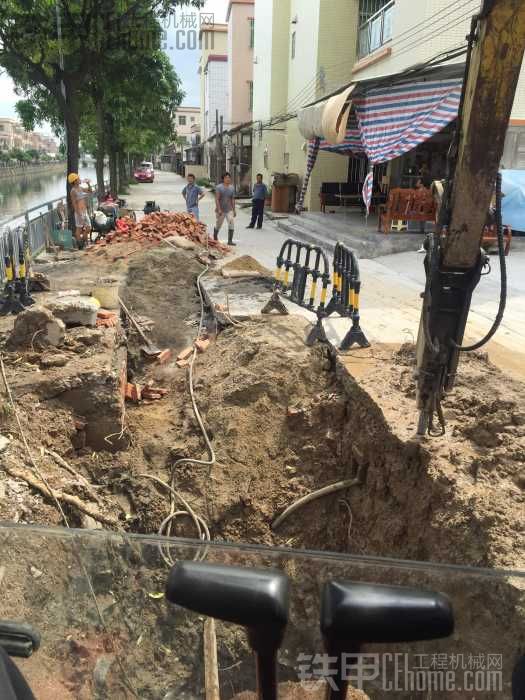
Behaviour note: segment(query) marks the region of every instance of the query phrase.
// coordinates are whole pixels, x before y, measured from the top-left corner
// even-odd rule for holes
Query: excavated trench
[[[340,358],[323,346],[308,350],[304,344],[304,320],[292,317],[249,323],[222,331],[208,353],[197,358],[195,387],[198,403],[218,457],[211,470],[186,463],[177,468],[174,484],[208,524],[213,540],[267,545],[481,567],[523,568],[523,529],[525,430],[525,404],[521,385],[507,378],[481,355],[465,359],[454,395],[446,403],[447,437],[439,440],[416,440],[413,384],[414,348],[377,348],[367,357]],[[506,658],[506,683],[519,649],[524,646],[523,625],[508,626],[509,615],[523,620],[523,598],[519,583],[504,578],[494,582],[467,573],[404,571],[377,564],[361,574],[367,581],[406,583],[448,591],[455,601],[458,632],[446,651],[481,654],[494,647]],[[149,473],[166,480],[176,459],[183,457],[206,459],[206,449],[189,403],[186,371],[180,370],[169,378],[172,389],[167,403],[154,408],[155,419],[164,429],[141,440],[143,408],[129,411],[130,427]],[[220,675],[226,697],[253,686],[253,664],[239,633],[221,628],[219,636],[219,667],[228,668],[234,658],[242,664]],[[156,485],[135,480],[133,459],[127,495],[134,511],[133,530],[155,532],[167,513],[166,495]],[[318,619],[319,585],[326,575],[317,564],[304,561],[282,563],[294,579],[293,618]],[[281,680],[297,680],[297,666],[290,662],[318,635],[312,623],[299,625],[288,637],[286,654],[281,656]],[[292,502],[324,485],[355,478],[359,485],[305,505],[274,530],[271,523]],[[173,534],[194,537],[193,525],[184,517],[177,521]],[[128,293],[133,294],[133,277],[128,277]],[[347,577],[354,574],[352,567],[346,567]]]
[[[426,653],[503,654],[504,690],[482,697],[510,697],[509,678],[519,650],[525,648],[523,584],[514,577],[494,579],[462,570],[401,566],[373,560],[308,559],[300,556],[301,549],[479,567],[523,568],[525,425],[524,388],[478,356],[464,359],[455,393],[445,402],[448,436],[435,440],[416,440],[413,385],[414,347],[377,347],[365,355],[336,356],[325,345],[309,349],[304,344],[305,320],[287,316],[224,329],[195,365],[195,395],[217,456],[211,469],[186,463],[175,468],[174,486],[208,524],[213,541],[288,547],[298,551],[296,555],[281,552],[275,557],[228,550],[230,563],[282,566],[293,579],[291,623],[279,660],[280,681],[298,681],[298,654],[321,648],[318,627],[320,585],[330,577],[415,585],[448,592],[454,601],[457,633],[444,645],[413,647]],[[170,391],[165,399],[126,406],[126,449],[113,453],[78,447],[67,455],[74,468],[104,489],[126,531],[155,534],[170,509],[165,490],[139,476],[144,472],[169,482],[174,462],[182,457],[207,458],[207,451],[189,401],[187,369],[144,363],[137,336],[128,333],[128,378],[140,382],[150,378]],[[162,591],[165,572],[157,555],[144,559],[132,548],[112,553],[112,576],[98,582],[97,594],[106,595],[122,586],[121,610],[144,608],[140,627],[129,620],[121,635],[145,640],[127,654],[137,669],[148,658],[157,672],[136,671],[138,687],[164,686],[160,678],[170,676],[173,698],[200,694],[203,684],[201,621],[197,617],[144,598],[141,590]],[[152,342],[178,353],[195,337],[200,308],[193,281],[201,268],[188,252],[153,251],[130,265],[122,295],[134,313],[153,319]],[[252,660],[241,631],[218,625],[218,639],[221,697],[229,698],[254,687]],[[324,486],[351,478],[360,483],[298,509],[275,529],[271,523],[294,501]],[[195,531],[190,518],[178,518],[172,534],[194,538]],[[116,608],[109,622],[121,626]],[[143,697],[159,698],[165,695],[144,691]],[[35,518],[45,523],[49,508]],[[207,559],[221,559],[211,550]],[[46,406],[39,408],[44,423]]]

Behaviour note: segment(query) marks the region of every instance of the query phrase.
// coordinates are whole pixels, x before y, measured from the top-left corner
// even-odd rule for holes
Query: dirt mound
[[[255,259],[248,255],[243,255],[229,262],[222,266],[221,270],[238,271],[257,272],[265,276],[270,276],[273,274]]]

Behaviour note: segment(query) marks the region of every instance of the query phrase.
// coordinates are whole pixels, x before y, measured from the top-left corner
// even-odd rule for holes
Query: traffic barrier
[[[0,316],[18,313],[35,303],[29,292],[30,239],[27,227],[21,226],[14,230],[6,230],[0,240],[0,249],[4,272],[5,285],[3,294],[0,300]]]
[[[306,244],[292,239],[287,239],[283,244],[277,259],[274,291],[270,300],[260,313],[267,314],[274,310],[284,314],[289,314],[281,299],[282,295],[294,303],[317,314],[317,322],[306,339],[306,345],[313,345],[316,341],[327,342],[322,320],[326,317],[326,302],[330,280],[329,263],[325,252],[318,246]]]
[[[342,243],[338,242],[335,248],[333,262],[332,297],[326,309],[326,315],[336,312],[342,317],[352,318],[352,326],[341,343],[339,350],[346,350],[356,344],[363,348],[371,346],[360,326],[360,315],[359,310],[361,285],[358,261],[354,253]]]

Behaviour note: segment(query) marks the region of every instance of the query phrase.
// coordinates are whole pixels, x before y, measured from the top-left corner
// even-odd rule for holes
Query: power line
[[[448,28],[448,25],[440,28],[441,31],[434,30],[429,33],[422,36],[415,42],[407,46],[403,46],[400,51],[396,52],[396,56],[401,56],[410,51],[411,51],[425,43],[427,43],[431,38],[442,36]],[[454,19],[458,22],[472,15],[470,10]]]
[[[479,7],[479,0],[466,0],[461,4],[454,2],[430,16],[428,21],[422,21],[413,25],[403,32],[397,35],[395,39],[390,45],[392,48],[412,39],[421,27],[426,31],[430,27],[437,23],[441,23],[445,18],[458,11],[462,10],[470,4]],[[449,12],[443,14],[448,8],[454,8]],[[454,21],[454,17],[448,21],[448,23]],[[469,9],[474,9],[474,7]]]

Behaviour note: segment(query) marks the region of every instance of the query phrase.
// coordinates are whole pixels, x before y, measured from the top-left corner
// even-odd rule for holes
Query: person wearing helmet
[[[87,201],[92,192],[90,180],[86,180],[87,190],[82,187],[81,181],[79,175],[71,172],[68,176],[68,182],[71,186],[70,194],[71,202],[74,211],[75,219],[75,238],[79,249],[83,249],[91,235],[91,223],[87,208]]]

